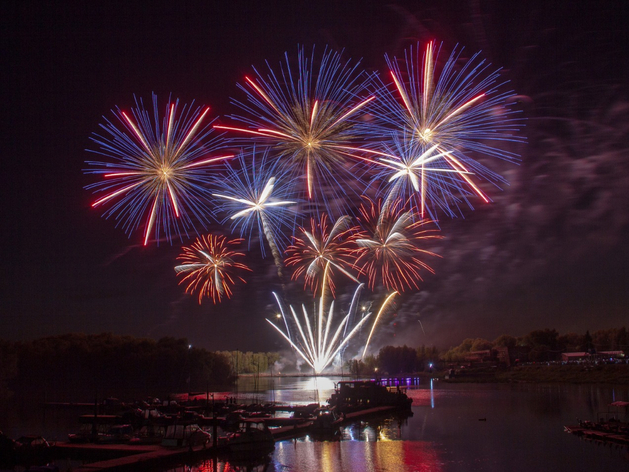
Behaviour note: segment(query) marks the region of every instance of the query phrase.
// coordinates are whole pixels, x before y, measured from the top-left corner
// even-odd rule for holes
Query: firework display
[[[370,342],[378,322],[385,309],[394,296],[398,294],[397,290],[389,294],[380,308],[373,323],[372,327],[370,331],[363,350],[361,357],[364,358],[368,350],[369,344]]]
[[[469,197],[476,195],[486,202],[490,200],[475,181],[484,180],[498,186],[507,183],[502,177],[484,165],[479,158],[491,157],[513,162],[518,161],[518,156],[499,145],[507,141],[521,142],[525,139],[516,134],[523,124],[509,105],[514,92],[505,90],[505,81],[500,82],[500,74],[476,54],[466,61],[462,57],[462,49],[455,49],[443,65],[439,60],[439,48],[434,41],[428,43],[422,54],[419,44],[405,51],[403,61],[386,56],[391,82],[377,88],[378,99],[370,104],[370,110],[378,121],[379,132],[383,143],[383,153],[373,153],[374,163],[383,169],[385,180],[397,183],[388,191],[396,198],[402,198],[415,191],[419,197],[419,212],[422,217],[428,206],[432,218],[436,218],[433,208],[439,207],[452,217],[462,201],[470,205]]]
[[[103,179],[86,187],[98,195],[93,207],[109,205],[104,216],[113,217],[129,235],[144,225],[144,246],[153,238],[182,239],[218,220],[211,230],[238,232],[238,239],[228,240],[223,234],[209,234],[182,248],[175,270],[187,293],[218,303],[232,296],[233,287],[249,269],[238,246],[259,243],[263,257],[270,248],[283,293],[274,293],[284,327],[267,320],[318,375],[340,357],[349,344],[360,341],[363,358],[394,297],[419,289],[423,274],[434,272],[425,259],[439,256],[430,248],[440,237],[436,223],[438,214],[458,216],[477,199],[489,202],[485,181],[498,187],[506,181],[487,166],[493,158],[515,163],[517,155],[502,146],[505,142],[519,143],[521,122],[510,105],[513,92],[505,90],[498,73],[476,55],[466,60],[456,47],[448,58],[440,60],[440,47],[432,41],[423,48],[411,46],[400,60],[386,56],[389,79],[384,81],[326,48],[320,56],[299,47],[295,66],[287,54],[277,69],[256,70],[238,86],[245,95],[244,101],[231,101],[241,113],[227,116],[234,125],[214,125],[208,118],[209,108],[169,102],[161,118],[155,94],[151,113],[139,99],[130,113],[115,109],[116,124],[108,120],[101,127],[106,133],[91,138],[100,148],[93,152],[107,159],[87,161],[87,172]],[[304,287],[315,293],[315,310],[297,309],[284,300],[289,292],[283,273],[284,266],[292,268],[292,280],[304,278]],[[378,310],[356,307],[365,285],[378,297],[385,297]],[[340,313],[335,310],[335,297],[350,297],[337,288],[349,283],[355,288],[348,308]],[[227,135],[210,136],[214,127]],[[342,277],[343,285],[334,285],[337,275]],[[236,152],[217,153],[228,148]]]
[[[378,152],[377,166],[380,170],[379,175],[381,185],[385,190],[386,198],[383,206],[388,207],[395,199],[406,199],[421,219],[426,216],[435,219],[439,210],[451,216],[456,216],[454,209],[472,195],[466,187],[461,187],[460,182],[461,178],[468,180],[471,186],[478,190],[480,197],[486,202],[490,201],[470,180],[471,172],[441,165],[452,153],[448,151],[439,150],[438,144],[427,147],[409,138],[405,135],[393,134],[388,142],[381,145],[386,152]]]
[[[245,77],[245,85],[238,86],[246,94],[247,102],[237,101],[233,103],[245,113],[230,117],[236,121],[244,123],[247,127],[223,126],[214,126],[220,129],[234,131],[249,137],[254,141],[268,144],[272,147],[274,157],[289,174],[292,181],[306,181],[304,185],[297,189],[299,196],[323,205],[327,212],[336,215],[342,214],[346,204],[348,182],[357,178],[347,157],[353,145],[359,144],[366,131],[361,120],[366,105],[374,100],[375,96],[367,93],[372,76],[358,69],[358,65],[343,61],[341,54],[325,49],[318,64],[314,49],[310,55],[301,47],[298,52],[297,66],[292,66],[288,54],[285,55],[285,63],[280,63],[279,71],[275,71],[269,66],[266,73],[254,69],[255,77]]]
[[[319,374],[334,361],[352,339],[359,333],[362,326],[367,322],[371,315],[371,311],[363,311],[361,315],[357,313],[360,293],[365,285],[360,283],[354,292],[351,303],[346,313],[338,323],[335,319],[334,299],[327,306],[325,300],[325,288],[328,275],[329,263],[327,263],[324,272],[321,294],[316,312],[312,317],[308,314],[306,307],[302,305],[302,314],[300,318],[292,304],[289,308],[291,316],[287,316],[285,309],[278,296],[274,293],[285,327],[285,331],[267,318],[267,320],[290,344],[305,362],[313,369],[315,374]],[[385,310],[393,294],[391,294],[382,305],[379,311],[378,316]],[[363,353],[366,352],[375,324],[373,325]],[[293,330],[288,330],[290,325],[294,326]]]
[[[109,136],[94,135],[91,139],[101,148],[93,153],[107,157],[108,161],[86,161],[91,167],[85,173],[101,175],[105,179],[87,186],[100,196],[91,206],[112,205],[104,214],[108,217],[114,215],[128,234],[136,230],[145,218],[144,245],[147,245],[153,231],[157,242],[161,233],[169,240],[195,229],[195,223],[204,227],[211,222],[211,212],[208,202],[210,173],[208,168],[230,158],[234,155],[210,155],[220,147],[219,139],[209,139],[212,130],[210,121],[205,122],[210,108],[183,105],[179,113],[179,100],[167,105],[165,115],[161,121],[158,112],[157,96],[153,94],[153,113],[146,110],[141,100],[136,99],[136,106],[130,113],[117,109],[114,113],[121,127],[117,126],[108,119],[101,127]]]
[[[424,228],[432,222],[428,220],[413,220],[411,213],[405,210],[398,199],[386,208],[366,198],[366,203],[361,206],[361,223],[370,237],[357,239],[356,244],[363,249],[354,263],[368,278],[369,287],[373,289],[378,282],[387,288],[402,292],[407,288],[419,289],[418,282],[422,280],[420,270],[434,271],[423,260],[424,256],[437,256],[437,254],[422,248],[420,244],[428,240],[440,238],[433,229]]]
[[[329,228],[328,215],[322,214],[318,223],[311,217],[311,231],[301,228],[302,237],[295,237],[293,244],[286,249],[287,257],[285,261],[287,266],[295,266],[292,278],[296,279],[305,274],[305,287],[309,286],[315,294],[326,269],[329,265],[329,274],[327,278],[332,295],[334,295],[334,287],[333,278],[335,269],[353,281],[358,282],[356,276],[350,272],[355,262],[357,250],[356,240],[359,236],[359,226],[352,226],[352,219],[348,216],[343,216],[337,219],[333,226]]]
[[[295,215],[291,208],[297,201],[287,200],[289,193],[288,179],[275,164],[268,159],[266,152],[262,153],[260,158],[256,160],[256,152],[254,148],[250,156],[241,153],[237,160],[239,167],[227,165],[228,178],[223,178],[216,184],[220,186],[221,191],[212,194],[222,202],[218,205],[218,211],[227,215],[222,223],[232,220],[232,228],[239,228],[242,236],[246,236],[250,242],[253,235],[258,235],[264,256],[264,238],[268,242],[281,278],[283,265],[281,251],[286,244],[285,228],[294,226]]]
[[[199,305],[204,296],[210,297],[214,303],[220,302],[223,297],[230,298],[232,293],[230,287],[238,280],[245,282],[243,278],[235,273],[242,271],[251,271],[244,263],[235,261],[239,258],[244,257],[244,253],[234,250],[231,246],[238,246],[244,241],[241,239],[229,240],[223,235],[210,235],[199,237],[191,246],[182,248],[183,254],[178,258],[183,263],[175,267],[176,275],[184,275],[179,284],[187,284],[186,293],[192,293],[198,292]]]

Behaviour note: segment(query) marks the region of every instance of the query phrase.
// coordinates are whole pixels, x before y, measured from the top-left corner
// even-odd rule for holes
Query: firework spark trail
[[[500,147],[505,142],[525,142],[524,138],[515,134],[522,126],[522,122],[509,107],[514,91],[503,91],[505,82],[499,83],[499,73],[475,55],[462,65],[461,50],[455,49],[439,71],[438,64],[439,50],[435,50],[435,43],[430,41],[421,59],[419,46],[408,48],[402,61],[387,57],[392,83],[380,86],[377,91],[379,99],[369,104],[369,110],[376,118],[383,142],[393,142],[380,151],[369,151],[373,157],[372,162],[383,169],[378,179],[397,181],[392,190],[392,198],[403,198],[412,192],[418,193],[420,217],[424,216],[427,204],[431,202],[451,216],[456,214],[452,208],[458,209],[460,203],[464,202],[471,207],[470,198],[475,194],[487,202],[488,198],[471,177],[485,180],[498,187],[506,182],[503,178],[479,162],[475,155],[497,158],[510,162],[517,162],[519,156]],[[431,218],[436,217],[429,208]]]
[[[244,257],[244,253],[235,251],[230,247],[240,245],[243,241],[242,239],[228,240],[222,235],[216,236],[212,234],[198,238],[190,247],[182,247],[183,253],[177,258],[183,262],[175,268],[177,275],[186,274],[179,284],[187,283],[186,293],[193,293],[198,291],[198,301],[200,305],[204,296],[211,296],[214,303],[220,302],[223,296],[230,298],[232,293],[230,286],[235,283],[235,278],[245,282],[243,278],[233,274],[240,270],[252,271],[246,265],[235,260],[240,257]]]
[[[276,294],[274,294],[278,302],[279,307],[286,326],[286,332],[271,321],[267,320],[290,344],[304,360],[318,374],[331,364],[334,359],[356,334],[369,318],[372,313],[365,313],[357,323],[350,329],[349,333],[343,334],[355,312],[357,308],[359,295],[364,285],[360,284],[355,291],[348,312],[336,326],[334,322],[334,301],[331,302],[328,309],[324,309],[324,295],[320,297],[318,314],[312,324],[305,306],[302,305],[303,321],[297,314],[294,308],[290,305],[290,312],[292,316],[292,322],[296,327],[296,336],[291,336],[288,327],[289,323],[285,311]]]
[[[328,266],[330,271],[329,277],[324,277],[328,282],[333,297],[335,286],[333,282],[334,268],[358,283],[357,277],[348,270],[354,265],[357,251],[354,243],[359,236],[359,227],[351,225],[351,218],[347,216],[339,217],[330,230],[328,223],[328,217],[325,213],[320,216],[319,222],[311,218],[311,231],[301,228],[304,237],[294,237],[294,243],[285,250],[288,255],[285,261],[287,267],[296,266],[291,279],[296,279],[305,274],[304,287],[309,286],[316,293],[320,284],[319,278]]]
[[[295,213],[290,208],[296,201],[287,200],[290,189],[290,185],[286,183],[286,177],[276,165],[268,161],[267,150],[263,153],[261,158],[256,162],[256,150],[252,149],[251,155],[243,153],[238,156],[239,168],[227,166],[228,178],[223,178],[215,182],[222,192],[211,194],[221,200],[217,210],[228,215],[222,222],[232,220],[232,228],[239,227],[241,236],[247,235],[250,244],[254,231],[257,227],[263,257],[265,249],[263,241],[266,240],[271,250],[280,278],[283,278],[282,267],[281,248],[285,243],[287,238],[282,230],[286,227],[293,229]]]
[[[382,314],[389,303],[392,299],[399,292],[395,291],[388,295],[380,309],[375,319],[365,344],[361,358],[364,358],[366,353],[377,324]]]
[[[266,319],[290,344],[311,368],[319,375],[336,357],[358,333],[373,313],[364,309],[356,324],[352,320],[356,318],[360,293],[365,284],[359,284],[355,291],[347,313],[339,323],[335,325],[334,314],[334,299],[328,306],[325,300],[325,279],[322,283],[322,291],[319,301],[318,311],[316,307],[313,321],[305,308],[302,304],[303,317],[299,316],[293,306],[289,307],[292,317],[290,323],[278,296],[274,293],[287,331],[284,331],[271,321]],[[388,295],[379,310],[365,345],[362,356],[366,353],[378,321],[397,293],[395,291]],[[324,273],[324,278],[328,276],[329,262]],[[289,331],[289,324],[293,324],[295,329]]]
[[[449,158],[452,162],[459,161],[454,159],[451,152],[439,151],[438,145],[434,145],[429,148],[409,139],[404,135],[394,134],[389,143],[384,144],[387,153],[381,153],[376,163],[382,169],[378,177],[388,184],[393,184],[387,191],[383,209],[387,209],[397,199],[408,200],[422,219],[427,212],[431,219],[437,219],[438,209],[451,216],[455,216],[452,208],[459,208],[459,205],[474,195],[468,186],[461,186],[461,179],[468,180],[471,173],[460,167],[453,168],[448,162]],[[483,194],[477,193],[487,202],[487,198]]]
[[[343,62],[340,54],[325,49],[318,67],[316,67],[314,50],[309,58],[302,47],[298,52],[297,70],[291,67],[289,56],[285,53],[285,64],[280,62],[280,71],[277,75],[269,65],[267,75],[255,70],[255,78],[245,77],[245,85],[238,85],[246,94],[247,103],[233,101],[246,115],[230,117],[245,124],[246,128],[231,126],[214,126],[219,129],[235,131],[257,141],[262,140],[273,147],[273,151],[282,167],[288,171],[292,182],[304,177],[306,183],[305,196],[310,200],[324,205],[328,213],[335,215],[347,213],[344,209],[348,182],[356,181],[357,175],[349,169],[347,156],[353,154],[346,147],[362,142],[367,130],[360,118],[368,104],[374,101],[375,96],[366,94],[373,76],[358,70],[358,64],[351,66],[349,61]]]
[[[234,156],[230,155],[209,156],[221,146],[218,138],[208,139],[212,131],[211,122],[203,124],[210,108],[184,105],[178,115],[179,100],[168,104],[160,126],[157,98],[153,93],[153,114],[145,109],[141,100],[136,99],[136,107],[131,110],[131,115],[119,109],[113,112],[123,127],[118,127],[106,118],[101,127],[109,136],[95,135],[91,138],[101,149],[87,151],[107,157],[110,161],[86,161],[92,168],[86,169],[84,173],[102,175],[105,179],[85,187],[103,195],[93,203],[93,207],[113,203],[105,213],[106,217],[114,216],[129,235],[139,227],[141,220],[146,218],[143,245],[147,245],[152,232],[157,242],[162,232],[170,242],[175,235],[180,238],[190,230],[196,231],[194,219],[204,227],[210,223],[211,212],[206,204],[209,196],[207,185],[211,177],[208,168]]]
[[[432,252],[421,248],[420,243],[432,239],[442,238],[432,230],[422,229],[432,221],[426,220],[417,220],[413,221],[412,214],[404,209],[399,200],[395,202],[387,208],[383,208],[365,197],[369,205],[362,204],[360,210],[362,224],[371,237],[357,239],[356,242],[362,249],[355,262],[361,273],[367,275],[370,289],[375,288],[376,282],[380,280],[387,289],[393,289],[400,292],[412,287],[419,289],[418,281],[422,280],[419,270],[423,269],[433,273],[432,269],[419,256],[439,256]]]

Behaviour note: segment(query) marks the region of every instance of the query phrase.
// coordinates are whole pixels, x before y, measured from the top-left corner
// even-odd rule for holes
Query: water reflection
[[[591,420],[606,414],[612,401],[629,400],[629,386],[608,387],[595,385],[541,385],[453,384],[427,379],[408,389],[408,394],[413,400],[413,416],[406,418],[385,417],[368,419],[343,427],[338,435],[329,437],[308,436],[297,440],[278,441],[272,455],[251,461],[236,461],[222,457],[214,461],[208,458],[174,468],[158,467],[147,472],[208,472],[253,471],[260,472],[371,471],[500,472],[506,470],[517,472],[567,470],[571,472],[614,471],[628,471],[629,467],[627,448],[593,444],[563,432],[563,425],[575,424],[577,417]],[[236,392],[225,392],[225,396],[237,396],[240,401],[265,403],[272,398],[288,403],[312,403],[316,393],[323,402],[328,399],[339,377],[297,378],[276,378],[242,379]],[[8,409],[12,416],[2,429],[16,436],[37,432],[52,440],[61,440],[76,429],[78,409],[50,409],[42,411],[34,404],[24,418],[18,417],[19,409]],[[59,466],[62,471],[67,471],[70,465],[64,461]],[[215,392],[216,399],[222,395]]]
[[[185,465],[170,469],[165,472],[265,472],[269,470],[271,459],[269,455],[256,459],[252,459],[245,461],[224,460],[217,458],[206,460],[194,465]]]
[[[256,399],[259,403],[263,403],[267,401],[275,401],[281,403],[325,403],[334,391],[335,383],[343,379],[342,377],[327,377],[319,376],[315,377],[305,376],[300,377],[262,377],[256,380],[252,377],[241,377],[237,383],[238,399],[243,400]]]
[[[624,387],[614,389],[588,385],[499,385],[493,384],[459,385],[425,379],[419,386],[409,385],[408,394],[413,400],[413,416],[409,418],[375,418],[342,427],[340,436],[329,438],[306,437],[295,440],[278,442],[268,464],[253,470],[311,472],[316,470],[343,471],[426,471],[445,472],[492,471],[568,470],[578,472],[627,470],[627,449],[585,444],[577,438],[563,432],[563,425],[574,423],[577,417],[594,419],[605,412],[612,400],[629,398],[629,389]],[[287,402],[301,401],[312,402],[316,389],[320,398],[327,398],[326,385],[318,379],[279,379],[275,385]],[[327,378],[331,393],[334,382],[341,379]]]
[[[337,472],[346,471],[350,472],[404,470],[439,472],[443,470],[437,452],[432,444],[425,442],[388,441],[384,442],[343,442],[339,443],[329,442],[308,443],[302,442],[285,442],[277,443],[271,467],[274,471],[285,470],[300,472],[324,471]]]
[[[271,463],[271,455],[267,455],[245,459],[231,459],[215,457],[201,461],[193,465],[182,465],[165,470],[164,472],[263,472],[268,470]]]
[[[303,386],[306,391],[310,390],[313,392],[314,402],[319,403],[325,403],[330,396],[333,392],[335,387],[335,382],[331,379],[327,377],[317,377],[319,376],[309,378],[305,381]]]

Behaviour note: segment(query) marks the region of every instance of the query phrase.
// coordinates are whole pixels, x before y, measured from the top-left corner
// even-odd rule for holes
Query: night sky
[[[629,38],[629,4],[625,1],[365,1],[262,2],[217,0],[193,2],[49,2],[7,1],[0,6],[3,105],[1,186],[2,242],[0,297],[0,339],[26,339],[70,332],[107,332],[144,337],[187,337],[193,345],[210,349],[279,350],[286,345],[263,319],[277,312],[270,292],[274,269],[271,256],[262,261],[254,250],[247,261],[256,270],[246,286],[236,286],[233,299],[216,306],[184,294],[173,269],[182,244],[142,247],[141,231],[129,237],[90,205],[94,198],[84,187],[95,179],[82,173],[93,145],[88,139],[114,107],[131,108],[134,94],[147,100],[154,91],[163,105],[168,95],[210,106],[214,117],[234,113],[229,97],[243,98],[236,85],[255,65],[278,64],[286,50],[294,57],[298,45],[345,49],[345,58],[360,59],[365,70],[385,72],[384,53],[399,56],[408,45],[438,39],[448,51],[460,43],[470,54],[479,50],[509,80],[525,116],[527,145],[507,145],[522,156],[520,166],[490,161],[489,166],[508,179],[510,187],[492,191],[493,204],[477,204],[464,218],[440,221],[444,239],[430,247],[444,257],[430,261],[436,273],[426,275],[421,291],[400,296],[395,311],[384,320],[374,345],[394,344],[451,346],[470,336],[493,339],[501,334],[523,335],[534,329],[556,328],[560,333],[626,326],[629,312]]]

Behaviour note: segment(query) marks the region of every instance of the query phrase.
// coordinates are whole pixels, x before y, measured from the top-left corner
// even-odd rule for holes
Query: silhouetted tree
[[[72,398],[117,395],[121,392],[161,396],[170,393],[203,389],[208,385],[227,385],[233,382],[228,361],[222,356],[204,349],[190,348],[187,339],[163,338],[158,341],[127,336],[119,336],[108,333],[93,335],[72,333],[64,335],[47,337],[27,342],[13,344],[17,359],[17,374],[13,381],[14,387],[23,394]]]
[[[560,335],[557,339],[558,348],[562,351],[567,352],[571,352],[578,351],[582,347],[584,340],[584,336],[576,333],[571,332],[564,335]]]
[[[417,354],[416,350],[406,346],[400,347],[386,346],[380,349],[378,357],[379,364],[383,371],[387,372],[392,375],[404,372],[405,373],[417,372]]]
[[[502,347],[513,348],[517,345],[518,339],[515,337],[507,334],[503,334],[494,340],[493,345],[493,347]]]
[[[591,336],[591,341],[595,349],[600,350],[625,350],[629,349],[629,337],[626,327],[614,328],[594,331]]]
[[[582,349],[583,351],[592,353],[595,351],[592,337],[589,332],[589,330],[587,330],[584,336],[583,341]]]
[[[535,330],[524,336],[523,344],[530,347],[529,360],[539,362],[543,362],[559,358],[560,350],[558,347],[558,332],[554,329],[545,329],[543,330]]]
[[[347,361],[346,366],[351,375],[358,376],[360,376],[363,372],[367,372],[366,371],[365,365],[362,360],[358,359],[349,359],[351,360]]]
[[[459,362],[465,360],[466,355],[471,351],[491,349],[491,343],[485,339],[479,338],[466,338],[460,345],[449,349],[444,355],[444,360],[448,362]]]
[[[427,348],[423,345],[417,349],[417,370],[420,371],[426,370],[428,367],[428,363],[432,362],[434,364],[438,360],[439,356],[439,350],[434,346]]]

